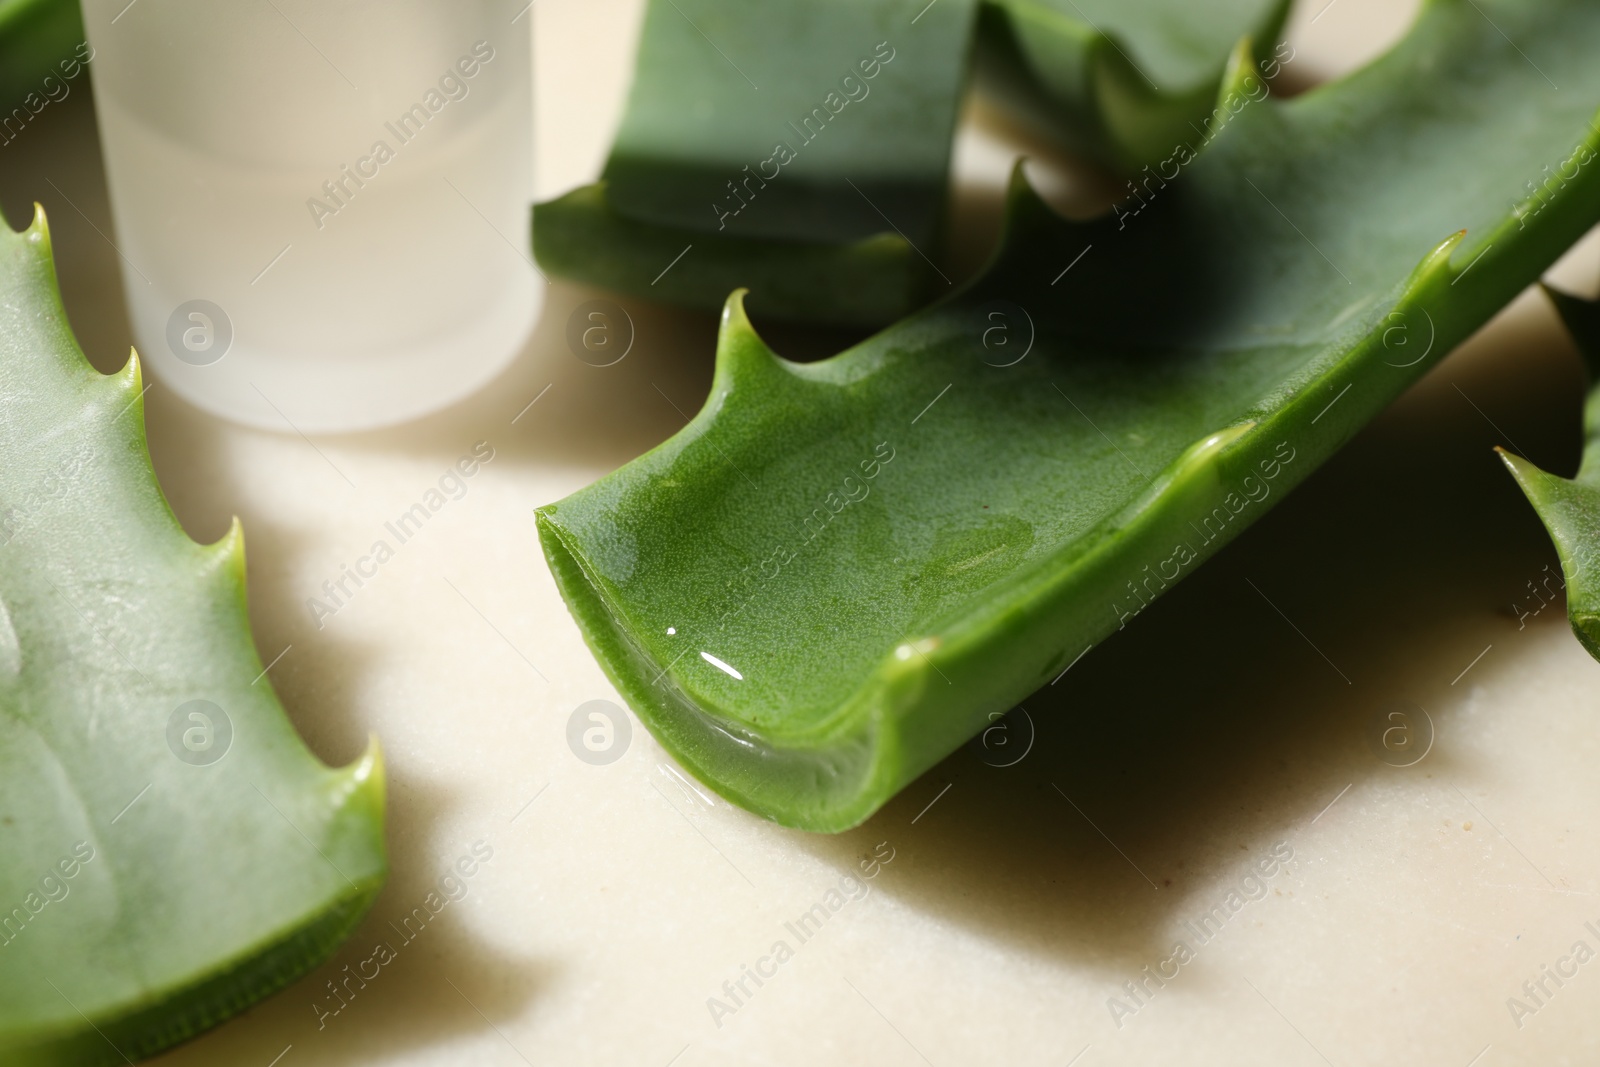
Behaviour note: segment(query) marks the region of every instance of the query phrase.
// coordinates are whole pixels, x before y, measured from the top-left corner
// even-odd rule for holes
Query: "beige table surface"
[[[185,405],[156,382],[147,397],[152,451],[162,484],[191,535],[212,541],[236,513],[245,521],[255,637],[295,725],[327,761],[350,761],[375,731],[387,751],[393,876],[368,922],[324,969],[160,1062],[171,1067],[361,1065],[1039,1064],[1592,1064],[1600,1061],[1600,961],[1587,964],[1518,1021],[1506,1001],[1600,927],[1600,672],[1571,638],[1559,602],[1536,613],[1530,591],[1556,556],[1490,447],[1505,443],[1558,470],[1575,464],[1581,383],[1576,358],[1538,295],[1526,295],[1238,542],[1049,690],[1027,701],[1037,744],[1018,765],[995,769],[964,749],[933,770],[857,831],[829,838],[782,830],[693,790],[640,727],[619,762],[591,767],[567,748],[567,718],[582,701],[617,698],[570,622],[537,547],[532,513],[668,437],[705,395],[711,324],[630,301],[639,341],[621,364],[600,370],[575,360],[562,339],[567,314],[593,293],[557,282],[529,348],[495,384],[449,411],[393,431],[306,440],[225,425]],[[129,343],[86,87],[46,114],[0,157],[0,200],[14,222],[36,198],[50,211],[70,315],[101,369],[119,365]],[[640,12],[637,0],[540,0],[535,8],[541,196],[553,195],[595,175],[618,116]],[[320,631],[304,603],[479,439],[493,443],[493,463]],[[1291,32],[1305,82],[1347,69],[1399,33],[1415,5],[1384,0],[1311,0]],[[494,849],[468,889],[341,1011],[317,1025],[327,980],[359,961],[475,841]],[[959,143],[962,233],[983,234],[1017,141],[976,106]],[[1403,770],[1380,762],[1366,741],[1376,717],[1395,700],[1424,707],[1437,730],[1427,758]],[[892,861],[803,945],[785,930],[880,845]],[[734,1012],[715,1020],[706,1003],[782,939],[798,950]],[[1116,1020],[1107,1002],[1182,939],[1194,952],[1175,978]],[[1293,857],[1209,939],[1190,930],[1274,850]],[[1040,184],[1067,202],[1083,192],[1069,170],[1040,163]],[[1600,277],[1592,252],[1565,272],[1577,284]]]

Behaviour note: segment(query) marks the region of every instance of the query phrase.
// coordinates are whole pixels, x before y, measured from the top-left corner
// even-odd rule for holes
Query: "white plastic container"
[[[82,0],[93,57],[91,69],[129,310],[140,355],[163,384],[217,415],[256,426],[307,433],[354,430],[395,423],[445,406],[482,386],[521,350],[545,288],[530,259],[528,226],[532,187],[531,13],[516,0]]]

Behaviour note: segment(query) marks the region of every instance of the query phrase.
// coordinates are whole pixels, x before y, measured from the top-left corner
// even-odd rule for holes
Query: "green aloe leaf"
[[[1591,387],[1584,409],[1584,449],[1577,476],[1571,480],[1547,472],[1528,461],[1501,448],[1499,454],[1534,507],[1560,553],[1562,572],[1554,589],[1549,586],[1553,577],[1544,579],[1542,592],[1533,590],[1542,608],[1545,593],[1553,599],[1564,586],[1570,624],[1579,641],[1591,655],[1600,660],[1600,303],[1547,289],[1584,358]]]
[[[239,524],[215,545],[198,546],[185,535],[160,493],[144,442],[141,373],[136,357],[119,373],[103,377],[86,362],[67,324],[56,285],[48,230],[41,210],[22,234],[0,226],[0,1062],[15,1066],[119,1064],[141,1059],[214,1025],[299,977],[327,957],[369,908],[385,877],[382,764],[375,743],[359,761],[339,771],[321,765],[292,730],[254,648],[245,606],[245,561]]]
[[[52,97],[63,93],[62,85],[76,77],[81,70],[81,63],[89,57],[78,0],[0,0],[0,147],[16,137]]]
[[[1232,45],[1243,35],[1257,41],[1256,60],[1266,81],[1271,82],[1294,57],[1291,48],[1276,48],[1291,0],[1070,0],[987,0],[981,14],[980,59],[985,80],[1015,112],[1071,149],[1120,171],[1135,172],[1146,166],[1158,168],[1180,143],[1196,146],[1224,121],[1227,113],[1213,114],[1218,89]]]
[[[538,514],[541,541],[559,586],[600,663],[649,728],[687,767],[728,798],[788,825],[834,831],[854,824],[1032,690],[1051,681],[1254,520],[1600,219],[1600,167],[1580,167],[1566,184],[1528,200],[1526,182],[1595,147],[1594,108],[1600,101],[1600,7],[1587,0],[1431,0],[1406,38],[1378,62],[1293,100],[1261,99],[1252,54],[1241,46],[1218,95],[1250,97],[1199,157],[1094,223],[1062,221],[1018,183],[1003,247],[989,271],[961,293],[827,361],[797,366],[770,354],[733,300],[725,315],[710,398],[689,425],[657,449]]]
[[[977,0],[811,0],[805,4],[778,0],[653,0],[648,4],[628,106],[600,183],[534,208],[534,251],[548,272],[668,303],[716,310],[735,285],[755,286],[755,305],[766,316],[879,326],[919,305],[946,286],[932,262],[942,229],[954,126],[967,71]]]
[[[601,181],[534,208],[534,250],[550,273],[671,304],[715,310],[733,287],[750,288],[753,308],[766,317],[859,326],[885,324],[943,292],[949,283],[937,266],[952,133],[976,8],[974,0],[833,0],[804,4],[731,4],[723,0],[651,0],[643,29],[635,79],[623,123]],[[1281,31],[1289,0],[1211,0],[1197,5],[1161,0],[991,0],[982,7],[985,65],[1005,100],[1074,149],[1129,172],[1166,162],[1178,144],[1200,142],[1228,117],[1211,114],[1226,57],[1241,33],[1266,43],[1257,61],[1270,80],[1285,58],[1268,50]]]
[[[759,307],[772,319],[856,327],[878,327],[927,302],[934,283],[943,286],[931,268],[896,234],[881,235],[842,245],[745,240],[636,221],[616,211],[608,202],[604,183],[580,188],[534,208],[533,245],[538,264],[550,274],[628,295],[699,310],[718,309],[731,289],[742,284],[760,293]]]

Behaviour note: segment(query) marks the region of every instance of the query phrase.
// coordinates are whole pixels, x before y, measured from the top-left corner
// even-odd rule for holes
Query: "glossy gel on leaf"
[[[1113,632],[1259,516],[1600,220],[1600,169],[1583,168],[1535,212],[1518,205],[1530,177],[1594,147],[1600,88],[1600,7],[1587,0],[1430,0],[1407,37],[1371,66],[1289,101],[1262,98],[1249,44],[1238,47],[1221,98],[1252,97],[1178,177],[1093,223],[1062,221],[1017,181],[1004,244],[991,268],[962,293],[820,364],[781,361],[753,333],[736,298],[725,313],[711,395],[690,425],[653,451],[538,514],[541,541],[557,582],[598,660],[649,729],[694,773],[731,800],[788,825],[832,832],[849,827]]]
[[[77,1067],[138,1061],[215,1025],[289,983],[325,959],[368,910],[386,875],[383,768],[375,742],[358,762],[337,771],[321,764],[292,730],[257,656],[246,613],[243,541],[238,523],[216,545],[198,546],[185,535],[160,492],[145,448],[139,362],[107,378],[87,364],[68,326],[57,289],[46,222],[41,210],[22,234],[0,226],[0,1061],[12,1067]]]
[[[1179,143],[1195,146],[1228,117],[1213,111],[1231,47],[1243,35],[1257,42],[1256,62],[1267,83],[1273,81],[1292,58],[1292,50],[1274,48],[1283,30],[1291,0],[986,0],[980,15],[980,73],[1002,102],[1030,125],[1075,151],[1120,172],[1134,173],[1149,165],[1158,174]]]
[[[1573,480],[1550,474],[1524,459],[1500,448],[1499,454],[1537,512],[1560,554],[1570,624],[1577,639],[1592,656],[1600,660],[1600,383],[1600,303],[1547,289],[1583,356],[1591,387],[1584,408],[1584,447],[1579,469]],[[1595,161],[1592,153],[1584,164]]]
[[[948,285],[932,262],[942,233],[953,132],[967,71],[977,0],[807,0],[651,0],[647,7],[628,107],[600,182],[534,208],[533,243],[540,265],[554,274],[662,302],[716,310],[735,286],[753,287],[755,308],[770,317],[880,326],[924,303]]]

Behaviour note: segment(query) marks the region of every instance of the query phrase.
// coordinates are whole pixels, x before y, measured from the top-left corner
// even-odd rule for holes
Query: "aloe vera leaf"
[[[897,234],[882,234],[844,245],[735,239],[646,223],[623,216],[608,204],[604,182],[580,188],[534,208],[533,245],[538,262],[547,273],[626,294],[681,307],[708,310],[719,308],[734,287],[747,286],[759,293],[758,307],[768,318],[852,327],[879,327],[927,302],[935,286],[944,287],[935,270]]]
[[[1562,573],[1554,590],[1546,577],[1537,596],[1554,595],[1564,586],[1570,623],[1577,639],[1591,655],[1600,660],[1600,556],[1600,383],[1600,303],[1546,288],[1584,358],[1590,386],[1583,414],[1584,447],[1577,475],[1570,480],[1547,472],[1530,462],[1501,448],[1497,451],[1535,509],[1560,554]]]
[[[1204,138],[1230,51],[1241,35],[1253,38],[1259,68],[1270,83],[1293,58],[1293,49],[1277,48],[1291,0],[1203,0],[1184,4],[1161,0],[987,0],[980,15],[979,68],[985,82],[1011,111],[1074,151],[1124,173],[1160,165],[1178,144]]]
[[[854,325],[883,325],[919,305],[948,285],[933,262],[942,231],[954,126],[968,68],[977,0],[811,0],[651,0],[646,11],[632,89],[617,137],[599,183],[534,208],[534,251],[543,268],[553,273],[662,302],[716,310],[734,286],[755,286],[753,305],[766,316]]]
[[[0,0],[0,147],[17,136],[52,94],[58,95],[69,71],[81,69],[77,61],[89,56],[78,0]]]
[[[620,212],[643,221],[732,236],[818,243],[852,242],[886,231],[885,221],[874,203],[893,205],[895,226],[914,243],[932,242],[943,211],[950,149],[976,5],[969,0],[928,5],[925,0],[815,0],[807,3],[706,0],[657,0],[647,8],[631,95],[603,175],[609,201]],[[771,156],[777,176],[766,182],[749,177]],[[794,158],[785,164],[773,150],[787,143]]]
[[[724,317],[711,393],[699,415],[665,444],[538,514],[541,543],[563,595],[603,668],[649,728],[689,769],[729,799],[785,824],[830,832],[851,826],[1029,692],[1050,681],[1271,506],[1394,397],[1517,293],[1600,218],[1600,177],[1588,166],[1533,212],[1517,201],[1540,168],[1594,148],[1593,108],[1600,99],[1600,7],[1577,0],[1431,0],[1408,35],[1378,62],[1298,98],[1245,105],[1178,179],[1090,224],[1059,220],[1018,182],[1004,244],[990,270],[959,294],[820,364],[793,365],[771,355],[732,300]],[[1261,88],[1247,48],[1240,47],[1220,93],[1225,102]]]
[[[647,14],[633,88],[623,125],[601,181],[535,207],[533,242],[538,261],[550,273],[665,303],[712,310],[737,286],[751,289],[753,310],[769,318],[861,326],[884,325],[946,290],[949,282],[936,265],[954,115],[962,87],[973,3],[834,0],[818,5],[653,1]],[[1264,71],[1277,72],[1268,50],[1280,32],[1289,0],[1212,0],[1191,6],[1164,0],[1003,0],[982,6],[986,65],[1003,98],[1072,148],[1128,171],[1161,162],[1178,142],[1202,137],[1230,47],[1241,33],[1255,33]],[[887,42],[897,55],[819,137],[797,125],[853,61],[852,42]],[[796,149],[794,162],[775,169],[774,138]]]
[[[310,753],[285,717],[253,645],[245,604],[245,559],[239,525],[212,546],[197,545],[185,535],[160,493],[144,442],[141,372],[136,356],[117,374],[102,377],[82,356],[59,301],[47,224],[40,210],[26,232],[0,227],[0,1062],[17,1066],[118,1064],[142,1059],[216,1024],[296,979],[326,958],[366,912],[385,878],[383,766],[375,743],[352,766],[330,770]]]

